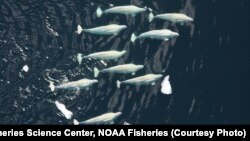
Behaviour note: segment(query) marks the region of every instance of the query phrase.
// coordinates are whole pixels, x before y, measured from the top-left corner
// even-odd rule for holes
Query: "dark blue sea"
[[[124,113],[114,123],[121,124],[126,121],[131,124],[150,124],[157,125],[162,124],[166,125],[173,124],[250,124],[250,62],[250,46],[249,42],[250,22],[250,6],[248,0],[108,0],[0,0],[0,124],[72,124],[73,118],[81,121],[109,112],[120,112]],[[125,85],[117,90],[116,81],[129,79],[134,77],[130,74],[114,74],[108,73],[102,74],[98,77],[99,83],[90,87],[90,89],[76,90],[63,90],[52,92],[49,87],[49,81],[53,81],[56,85],[85,78],[94,79],[93,72],[94,67],[101,69],[127,63],[143,64],[145,68],[137,72],[135,77],[151,73],[163,74],[165,76],[169,75],[173,91],[172,95],[165,95],[160,92],[162,79],[153,86],[139,86]],[[147,7],[152,9],[154,14],[179,12],[194,18],[194,22],[183,25],[171,23],[161,20],[148,21],[148,12],[139,14],[134,17],[114,14],[105,14],[99,18],[95,15],[97,7],[107,9],[113,6],[129,5],[130,3],[139,7]],[[147,39],[139,40],[134,43],[130,42],[131,33],[139,34],[150,30],[167,28],[179,33],[179,37],[169,41]],[[116,36],[106,36],[94,35],[86,33],[76,34],[77,25],[88,28],[111,24],[113,23],[127,25],[128,27]],[[126,54],[117,61],[83,60],[80,66],[77,60],[77,53],[85,55],[96,52],[108,50],[127,50]],[[55,100],[65,104],[68,110],[73,112],[72,120],[67,120],[55,105]],[[26,64],[29,68],[28,73],[22,69]]]

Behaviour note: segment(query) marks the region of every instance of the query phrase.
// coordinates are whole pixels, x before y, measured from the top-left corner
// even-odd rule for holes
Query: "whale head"
[[[179,33],[175,32],[172,32],[171,35],[171,37],[179,37]]]
[[[157,74],[155,75],[157,80],[158,79],[159,79],[163,77],[163,75],[161,74]]]
[[[138,65],[138,70],[145,68],[144,67],[144,65]]]
[[[98,80],[94,80],[96,79],[90,81],[93,81],[91,83],[93,84],[98,83]]]
[[[147,8],[138,8],[138,13],[147,11]]]
[[[191,22],[195,21],[194,20],[193,18],[187,16],[186,19],[186,21]]]
[[[118,112],[114,113],[114,118],[117,118],[122,115],[122,112]]]
[[[121,51],[121,55],[124,55],[126,52],[126,50],[122,50],[124,51]]]
[[[128,27],[125,25],[120,25],[121,30],[126,29]]]

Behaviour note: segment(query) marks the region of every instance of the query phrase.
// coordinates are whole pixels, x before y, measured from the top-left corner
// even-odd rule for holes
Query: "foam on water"
[[[46,20],[46,26],[50,33],[55,36],[59,36],[58,32],[54,31],[51,26],[49,22]],[[47,16],[47,18],[48,18],[48,17]]]
[[[172,94],[172,89],[169,79],[169,75],[165,77],[161,85],[162,89],[161,87],[161,92],[164,94],[168,95]]]
[[[25,72],[28,72],[29,70],[29,69],[28,65],[24,65],[22,70]]]

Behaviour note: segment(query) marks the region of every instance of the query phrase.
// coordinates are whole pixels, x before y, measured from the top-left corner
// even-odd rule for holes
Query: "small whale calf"
[[[82,122],[78,122],[75,118],[73,122],[74,124],[75,125],[105,125],[114,124],[114,121],[120,116],[121,116],[122,113],[120,112],[115,112],[117,113],[110,112],[112,113],[106,113],[101,115],[87,120]]]
[[[134,16],[139,13],[145,12],[147,10],[143,8],[142,8],[132,5],[128,5],[124,6],[118,6],[110,8],[104,11],[103,12],[99,6],[96,11],[97,17],[101,17],[103,13],[104,14],[109,14],[107,13],[118,14],[129,15]]]
[[[126,25],[121,25],[113,24],[109,24],[111,25],[107,25],[93,28],[85,29],[81,29],[83,28],[79,25],[78,24],[77,31],[75,31],[79,34],[83,33],[81,32],[91,33],[89,34],[104,35],[118,35],[118,33],[124,29],[128,28],[127,27]]]
[[[81,80],[70,82],[63,84],[62,84],[58,86],[54,86],[53,82],[50,82],[50,86],[49,86],[51,90],[51,91],[55,91],[57,89],[65,89],[74,90],[79,89],[90,88],[88,87],[98,82],[98,80],[92,79],[94,80],[88,79],[81,79]]]
[[[147,85],[152,84],[150,85],[155,85],[155,82],[161,78],[164,77],[160,74],[148,74],[146,75],[130,79],[123,81],[119,81],[118,79],[116,83],[118,88],[120,88],[121,84],[125,84],[138,85]]]
[[[99,52],[91,54],[88,55],[83,57],[84,59],[88,58],[93,59],[105,60],[107,61],[112,60],[116,60],[123,56],[126,52],[125,50],[121,51],[118,51],[112,50],[111,51],[107,51]]]
[[[96,68],[94,68],[94,75],[96,78],[99,74],[100,73],[110,72],[113,73],[120,73],[124,74],[128,73],[132,73],[132,75],[134,75],[136,71],[140,70],[141,69],[145,67],[143,65],[127,64],[122,64],[124,65],[120,65],[112,67],[105,69],[104,69],[100,71]]]
[[[131,39],[132,42],[136,42],[134,41],[140,38],[146,38],[157,39],[164,40],[168,41],[171,38],[178,37],[179,35],[179,34],[170,30],[166,29],[163,29],[159,30],[154,30],[146,32],[141,34],[137,37],[136,36],[134,33],[132,34]]]
[[[164,14],[160,14],[155,16],[151,15],[150,16],[149,21],[150,19],[150,23],[153,19],[159,19],[168,21],[174,23],[180,23],[182,25],[185,23],[189,22],[193,22],[194,21],[193,18],[187,16],[187,15],[180,13],[168,13]]]

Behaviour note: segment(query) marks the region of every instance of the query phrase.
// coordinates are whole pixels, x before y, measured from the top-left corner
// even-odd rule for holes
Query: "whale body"
[[[170,30],[166,29],[163,29],[159,30],[154,30],[143,33],[136,37],[137,36],[133,33],[131,37],[131,41],[134,42],[135,42],[135,40],[142,38],[149,38],[154,39],[165,40],[167,41],[171,38],[178,37],[179,35],[179,34]]]
[[[99,6],[96,11],[97,15],[97,17],[101,17],[103,13],[104,14],[109,14],[107,13],[118,14],[129,15],[134,16],[139,13],[141,13],[146,11],[146,9],[142,8],[132,5],[127,5],[123,6],[118,6],[110,8],[104,11],[102,11],[102,10]]]
[[[91,54],[88,55],[83,57],[84,59],[89,58],[93,59],[106,60],[116,60],[124,55],[126,52],[125,50],[121,51],[120,51],[110,50],[112,51],[107,51],[99,52]]]
[[[130,79],[123,81],[121,81],[117,80],[117,87],[120,88],[120,85],[123,84],[139,85],[150,85],[148,84],[154,85],[156,81],[163,77],[161,74],[148,74],[146,75]]]
[[[115,112],[117,113],[109,112],[111,113],[106,113],[101,115],[87,120],[82,122],[78,122],[75,118],[74,121],[74,125],[101,125],[114,124],[114,121],[123,113],[119,112]]]
[[[168,21],[174,23],[179,23],[183,25],[183,24],[188,22],[192,22],[194,21],[193,18],[187,16],[187,15],[180,13],[168,13],[164,14],[160,14],[155,16],[151,15],[149,19],[150,19],[151,22],[153,19],[159,19]]]
[[[122,32],[122,30],[127,28],[127,26],[125,25],[110,24],[110,25],[101,26],[87,29],[82,29],[82,28],[79,24],[77,28],[78,28],[76,32],[79,34],[83,33],[81,32],[91,33],[89,34],[104,35],[117,35],[121,30]]]
[[[104,69],[100,71],[96,68],[94,68],[94,75],[96,78],[99,74],[100,73],[110,72],[115,73],[122,73],[120,74],[132,73],[132,75],[134,75],[136,71],[140,70],[141,69],[145,67],[143,65],[127,64],[122,64],[124,65],[119,65],[105,69]]]
[[[167,41],[172,38],[180,36],[179,35],[179,33],[171,31],[172,30],[166,29],[162,29],[160,30],[153,30],[143,33],[136,37],[137,36],[133,33],[131,37],[131,41],[134,42],[135,42],[135,40],[142,38],[147,38],[154,39],[163,40]]]
[[[53,91],[57,89],[74,89],[72,90],[79,89],[88,88],[90,86],[98,82],[98,80],[92,79],[94,80],[88,79],[81,79],[81,80],[70,82],[63,84],[62,84],[58,86],[54,86],[53,82],[50,82],[50,87],[51,91]]]

